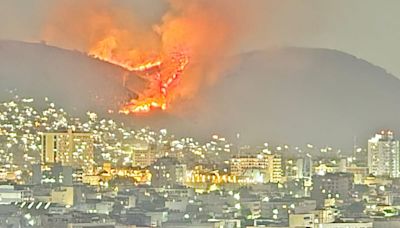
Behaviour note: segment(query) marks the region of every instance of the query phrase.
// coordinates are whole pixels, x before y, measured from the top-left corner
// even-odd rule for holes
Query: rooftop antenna
[[[240,133],[238,133],[236,134],[237,144],[237,155],[239,159],[241,153],[240,140]]]
[[[357,137],[355,136],[353,136],[353,159],[356,159],[357,147]]]

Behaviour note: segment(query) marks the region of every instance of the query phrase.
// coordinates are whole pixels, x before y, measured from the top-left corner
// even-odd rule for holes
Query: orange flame
[[[133,99],[121,108],[120,113],[128,114],[133,113],[144,113],[156,109],[166,110],[170,100],[169,95],[170,90],[183,73],[189,62],[189,58],[182,52],[173,52],[166,56],[140,64],[136,64],[130,59],[124,59],[112,53],[117,46],[117,43],[115,37],[107,37],[107,38],[99,42],[89,51],[89,55],[95,58],[120,66],[125,69],[136,73],[149,81],[150,85],[147,91],[144,91],[143,95],[137,99]]]
[[[168,7],[160,21],[154,23],[135,14],[132,10],[130,3],[118,4],[111,0],[86,1],[72,0],[55,1],[44,29],[43,40],[67,48],[83,50],[93,57],[123,67],[148,81],[148,86],[139,92],[139,98],[128,101],[119,111],[126,114],[148,112],[154,109],[166,110],[173,101],[193,99],[198,91],[204,86],[212,85],[226,68],[225,57],[231,55],[235,42],[245,32],[240,32],[244,18],[243,11],[248,1],[235,1],[235,5],[229,0],[206,0],[202,1],[168,0]],[[189,66],[189,60],[196,63]],[[191,77],[181,77],[185,74]]]

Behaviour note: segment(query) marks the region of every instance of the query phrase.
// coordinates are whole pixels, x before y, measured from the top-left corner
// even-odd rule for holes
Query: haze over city
[[[400,190],[400,149],[398,135],[400,128],[398,98],[400,94],[400,50],[397,44],[400,22],[397,10],[400,6],[399,1],[347,0],[332,1],[248,0],[156,0],[152,1],[132,0],[38,0],[34,1],[4,0],[0,5],[0,197],[0,227],[352,227],[399,227]]]

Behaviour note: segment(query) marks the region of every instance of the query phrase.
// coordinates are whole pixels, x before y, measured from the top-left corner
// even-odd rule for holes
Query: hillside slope
[[[17,89],[17,93],[24,96],[49,97],[67,108],[78,110],[87,110],[92,109],[103,110],[109,108],[116,108],[117,104],[124,101],[127,96],[134,96],[134,91],[138,88],[143,87],[143,80],[136,76],[131,74],[116,66],[91,58],[84,54],[76,51],[70,51],[36,43],[28,43],[13,41],[0,41],[0,91]],[[123,75],[128,79],[126,89],[123,85]]]

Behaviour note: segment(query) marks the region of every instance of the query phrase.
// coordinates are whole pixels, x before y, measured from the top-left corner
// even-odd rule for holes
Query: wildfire
[[[125,114],[138,113],[144,113],[154,110],[170,110],[173,103],[179,107],[179,102],[187,101],[195,97],[202,87],[211,85],[216,82],[230,62],[230,58],[235,44],[242,34],[249,34],[242,31],[246,16],[244,9],[248,6],[247,1],[240,1],[223,0],[215,1],[209,0],[199,1],[177,0],[166,0],[167,6],[159,17],[159,21],[150,20],[141,13],[136,12],[139,8],[130,3],[117,4],[110,0],[85,1],[57,0],[46,19],[41,40],[64,48],[85,51],[92,57],[117,65],[144,79],[147,83],[141,91],[137,91],[138,97],[128,101],[120,108],[120,112]],[[190,78],[180,79],[190,71]],[[172,114],[179,114],[179,109],[175,109]]]
[[[88,54],[93,57],[119,66],[129,71],[133,72],[149,81],[149,87],[140,95],[138,99],[133,99],[127,103],[120,109],[120,113],[128,114],[133,113],[144,113],[149,112],[154,109],[166,110],[171,99],[170,96],[170,91],[179,84],[178,82],[189,62],[189,57],[182,51],[176,51],[162,55],[156,58],[140,64],[134,63],[135,61],[130,58],[123,58],[114,54],[113,51],[116,48],[117,44],[113,38],[106,38],[97,44]]]

